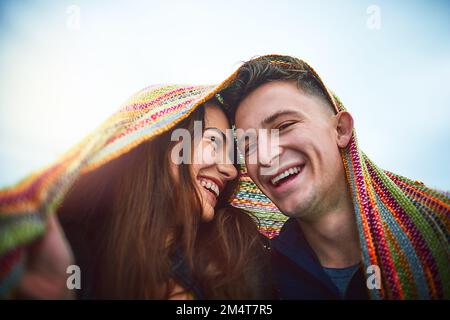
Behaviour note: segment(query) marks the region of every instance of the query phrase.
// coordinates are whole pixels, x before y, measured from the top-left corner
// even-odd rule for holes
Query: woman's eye
[[[219,147],[223,144],[222,143],[221,139],[214,136],[209,136],[211,137],[207,137],[208,140],[212,142],[215,146]]]

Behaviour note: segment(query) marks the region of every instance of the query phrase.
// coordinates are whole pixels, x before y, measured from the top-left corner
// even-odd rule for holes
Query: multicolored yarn
[[[249,176],[244,165],[241,167],[240,178],[240,183],[238,191],[231,203],[234,206],[242,209],[250,213],[255,219],[258,224],[260,232],[270,239],[278,235],[284,223],[288,218],[280,212],[278,208],[272,203],[270,199],[265,196],[253,182]]]
[[[49,214],[53,213],[62,202],[67,192],[79,176],[91,171],[124,154],[140,144],[150,139],[154,136],[171,129],[179,122],[190,115],[195,108],[211,98],[228,83],[226,79],[224,82],[216,86],[158,85],[147,87],[134,95],[116,112],[92,133],[75,146],[53,164],[45,169],[30,176],[12,187],[0,190],[0,297],[6,297],[15,286],[22,273],[25,247],[45,232],[46,219]],[[274,229],[274,223],[264,220],[276,216],[264,214],[258,221],[262,224],[262,232],[272,235],[278,231]],[[245,203],[245,192],[242,200],[238,195],[234,201],[237,206],[249,207]],[[274,206],[267,200],[265,203],[273,210]]]
[[[382,287],[380,291],[370,290],[374,298],[409,299],[450,298],[449,240],[450,214],[450,195],[431,190],[422,184],[383,170],[374,165],[359,148],[355,132],[349,145],[342,153],[349,187],[352,194],[365,265],[379,265],[382,275]],[[148,87],[137,93],[102,125],[52,165],[41,171],[30,176],[15,186],[0,191],[0,297],[7,296],[20,278],[25,247],[44,233],[47,216],[55,211],[74,182],[79,176],[97,168],[127,152],[156,135],[171,129],[200,105],[225,88],[235,78],[236,72],[218,86],[159,85]],[[242,171],[240,188],[232,204],[253,213],[260,223],[262,233],[269,237],[277,235],[283,223],[286,219],[268,198],[264,196],[248,176],[244,167]],[[339,99],[330,92],[313,69],[306,64],[310,72],[318,79],[337,111],[345,110]],[[259,58],[284,67],[292,67],[282,56],[272,55]]]
[[[15,284],[20,277],[21,263],[25,246],[44,233],[47,215],[55,211],[76,179],[81,175],[95,169],[127,152],[141,143],[173,127],[180,121],[188,116],[198,106],[214,95],[215,86],[158,85],[145,88],[136,94],[98,128],[79,143],[52,165],[45,169],[28,177],[15,186],[0,191],[0,296],[5,296]]]
[[[419,181],[414,181],[379,168],[357,147],[355,134],[348,149],[342,151],[342,156],[355,207],[364,261],[366,266],[373,265],[379,266],[382,274],[383,284],[380,292],[372,290],[373,298],[408,299],[441,299],[450,297],[450,236],[450,199],[447,195],[428,188]],[[344,110],[343,106],[338,101],[340,110]]]
[[[349,187],[352,195],[362,250],[363,260],[366,266],[375,265],[380,267],[382,282],[381,290],[370,290],[372,298],[397,299],[450,299],[450,201],[449,194],[432,190],[420,182],[411,180],[379,168],[358,148],[355,130],[351,141],[346,149],[341,152]],[[307,71],[317,79],[326,93],[336,112],[346,111],[339,98],[328,90],[316,72],[306,63],[302,61]],[[282,56],[270,55],[257,58],[284,68],[298,68]],[[253,199],[259,199],[260,192],[255,191],[255,187],[249,179],[245,184],[243,202]],[[268,212],[273,212],[274,207],[265,198],[257,210],[263,212],[266,205]]]

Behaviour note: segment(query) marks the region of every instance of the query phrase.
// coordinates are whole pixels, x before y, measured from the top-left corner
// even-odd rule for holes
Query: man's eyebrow
[[[263,119],[261,123],[263,126],[267,126],[272,123],[278,118],[282,116],[288,115],[298,115],[300,114],[296,111],[292,110],[280,110]]]
[[[204,131],[211,130],[215,131],[221,134],[225,142],[227,140],[226,137],[225,133],[221,130],[219,128],[213,127],[208,127],[204,129]]]

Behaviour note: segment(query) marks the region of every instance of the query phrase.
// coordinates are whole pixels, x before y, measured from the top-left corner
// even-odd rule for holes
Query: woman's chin
[[[202,221],[205,222],[210,222],[214,217],[214,208],[212,207],[208,204],[206,204],[203,208]]]

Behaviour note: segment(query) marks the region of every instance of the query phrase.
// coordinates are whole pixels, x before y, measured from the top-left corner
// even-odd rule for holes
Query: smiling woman
[[[194,145],[191,158],[189,162],[192,175],[196,179],[197,189],[201,196],[201,202],[203,210],[202,220],[209,221],[214,217],[214,209],[220,196],[229,181],[236,180],[238,172],[234,164],[234,159],[228,158],[236,153],[230,150],[234,149],[233,137],[230,130],[230,124],[225,114],[216,103],[206,103],[204,111],[202,108],[198,110],[204,114],[204,130],[201,130],[201,137],[197,137],[199,133],[195,130],[196,126],[192,124],[193,130],[193,136],[189,134],[185,136],[191,137],[188,143]],[[171,161],[172,173],[178,183],[179,178],[178,171],[178,165],[174,164],[172,151]],[[189,152],[190,148],[181,149],[181,152]]]
[[[4,293],[14,277],[14,263],[20,263],[21,256],[30,257],[33,253],[27,245],[40,234],[46,221],[38,220],[56,212],[81,271],[81,289],[77,292],[80,299],[120,298],[125,299],[249,299],[269,297],[270,289],[266,275],[267,262],[263,242],[253,218],[241,210],[231,206],[229,202],[237,186],[239,169],[232,159],[222,160],[224,155],[228,158],[233,147],[232,138],[225,134],[230,127],[227,117],[214,100],[211,87],[177,86],[151,86],[138,93],[103,125],[56,164],[16,186],[0,193],[1,224],[0,243],[1,265],[7,268],[1,272],[0,284]],[[176,164],[171,161],[171,153],[177,142],[171,140],[171,133],[178,129],[187,130],[194,138],[194,125],[197,120],[206,128],[198,141],[191,139],[193,163]],[[19,284],[18,296],[47,298],[44,290],[29,290],[23,281],[31,270],[26,268]],[[36,275],[43,286],[59,281],[58,287],[64,289],[65,279],[50,277],[44,272]],[[64,274],[70,260],[58,265],[60,274]],[[35,228],[30,228],[29,216],[34,217]],[[63,289],[60,298],[68,294]]]

